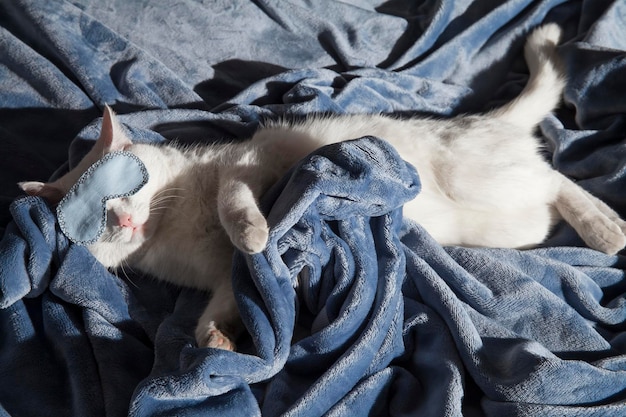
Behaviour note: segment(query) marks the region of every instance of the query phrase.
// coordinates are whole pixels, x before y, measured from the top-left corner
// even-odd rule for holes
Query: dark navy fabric
[[[192,331],[209,295],[169,285],[129,270],[107,271],[81,246],[71,244],[60,231],[52,206],[36,197],[19,197],[16,181],[49,179],[76,163],[97,137],[104,104],[112,105],[134,141],[198,143],[248,138],[264,119],[322,112],[420,114],[442,117],[492,108],[513,98],[527,82],[527,68],[521,54],[526,34],[543,22],[558,22],[564,29],[563,45],[558,48],[569,81],[561,108],[540,125],[546,155],[556,167],[625,215],[626,2],[615,0],[316,1],[243,1],[12,0],[0,2],[0,226],[5,232],[0,244],[0,415],[15,416],[276,416],[418,415],[439,416],[626,416],[626,259],[586,249],[570,227],[560,224],[542,248],[527,250],[440,247],[419,225],[402,219],[402,204],[420,192],[419,173],[380,138],[367,137],[321,149],[303,160],[264,196],[262,204],[272,227],[267,250],[255,256],[234,255],[233,284],[247,332],[238,342],[238,352],[196,348]]]

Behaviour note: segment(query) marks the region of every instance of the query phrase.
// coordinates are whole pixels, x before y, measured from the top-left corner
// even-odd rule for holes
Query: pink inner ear
[[[98,142],[106,152],[110,152],[123,150],[133,143],[128,139],[115,114],[107,104],[104,109],[101,133]]]
[[[45,184],[41,182],[32,181],[28,182],[22,182],[18,183],[19,187],[29,195],[33,196],[38,194],[40,192],[44,185]]]
[[[43,197],[51,203],[56,204],[62,199],[64,195],[63,191],[55,186],[51,183],[31,182],[24,182],[19,184],[20,188],[25,191],[28,195],[32,196],[36,196]]]

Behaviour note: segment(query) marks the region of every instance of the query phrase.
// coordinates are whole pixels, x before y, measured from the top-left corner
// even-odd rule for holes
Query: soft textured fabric
[[[106,204],[108,200],[130,196],[136,194],[148,181],[149,175],[145,166],[141,160],[132,153],[123,151],[115,151],[107,154],[87,169],[59,203],[56,209],[57,219],[60,229],[69,240],[77,244],[84,245],[96,242],[104,232],[107,222],[107,211]]]
[[[626,104],[626,3],[618,0],[402,1],[243,1],[12,0],[0,2],[0,174],[3,237],[0,243],[0,415],[15,416],[276,416],[416,415],[439,416],[626,416],[626,259],[587,250],[569,226],[559,225],[543,247],[528,251],[440,247],[417,225],[402,220],[401,204],[419,192],[419,173],[379,138],[366,137],[324,148],[303,160],[264,196],[263,206],[272,227],[268,249],[257,256],[234,255],[233,284],[247,331],[236,352],[196,348],[192,332],[208,295],[167,285],[128,270],[110,274],[82,246],[71,244],[60,231],[53,208],[37,197],[15,200],[17,180],[46,180],[66,160],[73,166],[98,136],[99,116],[108,103],[121,117],[133,141],[194,143],[248,137],[265,118],[298,117],[315,112],[451,115],[488,109],[514,98],[528,78],[521,53],[526,33],[543,22],[558,22],[564,29],[564,42],[559,51],[569,81],[561,108],[541,124],[547,154],[556,167],[626,216],[626,147],[624,143]]]

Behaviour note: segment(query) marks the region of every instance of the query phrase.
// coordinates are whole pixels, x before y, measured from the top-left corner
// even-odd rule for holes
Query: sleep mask
[[[124,151],[116,151],[106,155],[95,163],[83,174],[57,206],[57,217],[62,232],[73,242],[80,245],[86,245],[96,242],[105,230],[107,219],[107,213],[106,204],[107,200],[131,196],[138,192],[147,182],[149,177],[146,167],[138,157],[131,153]]]

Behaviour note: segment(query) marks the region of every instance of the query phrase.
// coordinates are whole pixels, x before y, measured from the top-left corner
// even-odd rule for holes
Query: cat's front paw
[[[258,253],[264,250],[267,244],[269,232],[268,228],[264,221],[264,225],[246,225],[241,231],[237,247],[243,251],[250,254]]]
[[[620,219],[612,220],[607,218],[602,222],[598,221],[593,224],[593,228],[584,238],[585,242],[592,248],[611,255],[615,254],[626,246],[626,237],[625,233],[626,227],[626,223]]]
[[[216,325],[212,320],[207,326],[198,325],[195,334],[197,343],[199,347],[207,347],[235,351],[235,345],[232,339],[224,334]]]
[[[261,213],[257,213],[253,211],[248,212],[233,216],[228,219],[230,227],[228,229],[232,243],[239,249],[244,252],[250,254],[258,253],[264,250],[267,244],[269,233],[269,228],[265,219]]]

